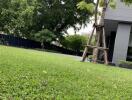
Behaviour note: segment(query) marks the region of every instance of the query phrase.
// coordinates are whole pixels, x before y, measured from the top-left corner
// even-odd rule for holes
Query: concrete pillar
[[[119,23],[121,24],[118,24],[117,32],[115,40],[115,43],[113,56],[112,63],[113,63],[117,65],[118,65],[120,60],[126,61],[128,48],[129,43],[129,39],[131,30],[131,25],[129,24],[125,24]]]

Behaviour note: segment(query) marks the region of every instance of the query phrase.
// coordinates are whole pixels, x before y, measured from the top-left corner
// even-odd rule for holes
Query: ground
[[[18,100],[22,99],[27,100],[34,100],[32,99],[43,100],[47,99],[50,100],[104,100],[128,100],[132,99],[132,70],[125,69],[102,65],[98,64],[94,64],[85,62],[86,63],[79,62],[79,60],[75,57],[64,55],[52,53],[38,51],[26,49],[17,48],[2,46],[0,46],[0,99],[14,100]]]

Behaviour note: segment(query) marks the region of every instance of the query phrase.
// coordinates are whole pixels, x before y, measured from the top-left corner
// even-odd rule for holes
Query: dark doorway
[[[127,57],[127,61],[132,61],[132,46],[131,45],[132,41],[131,37],[132,39],[132,33],[130,33],[129,43],[130,43],[128,48]]]
[[[115,40],[116,36],[116,32],[114,31],[112,31],[110,35],[108,41],[109,39],[108,46],[109,49],[108,54],[108,58],[111,63],[112,61],[114,49]]]
[[[128,47],[127,60],[128,61],[132,61],[132,47]]]

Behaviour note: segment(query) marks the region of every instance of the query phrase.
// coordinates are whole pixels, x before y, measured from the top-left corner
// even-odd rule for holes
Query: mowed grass
[[[79,62],[79,60],[75,57],[64,55],[52,53],[24,49],[2,46],[0,46],[0,99],[15,100],[47,100],[45,99],[52,100],[131,100],[132,98],[132,71],[127,69],[116,68],[114,67],[96,64]]]

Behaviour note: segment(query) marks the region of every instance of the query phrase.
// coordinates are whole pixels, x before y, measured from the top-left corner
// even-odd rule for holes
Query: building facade
[[[132,59],[131,60],[132,54],[132,28],[131,30],[132,24],[132,7],[130,4],[129,6],[122,2],[120,1],[122,0],[116,0],[117,4],[115,9],[113,9],[109,7],[107,8],[105,16],[105,25],[106,35],[107,45],[109,49],[109,59],[112,63],[119,64],[119,63],[121,60],[125,61],[127,60],[131,61]]]

